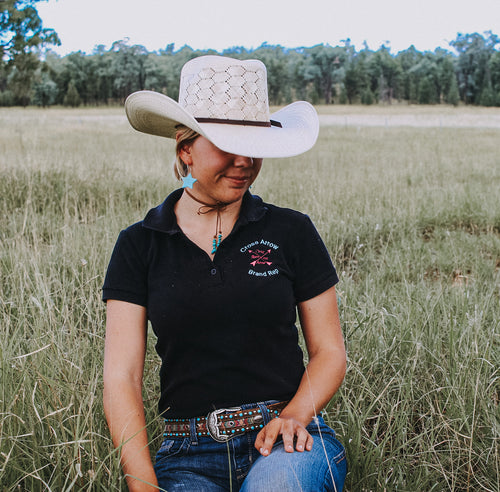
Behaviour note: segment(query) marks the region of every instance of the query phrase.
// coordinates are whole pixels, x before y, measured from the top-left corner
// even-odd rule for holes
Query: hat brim
[[[180,124],[187,126],[211,141],[214,145],[226,152],[238,155],[261,158],[288,157],[300,154],[310,149],[316,142],[319,131],[319,122],[317,114],[313,106],[306,101],[298,101],[290,104],[271,115],[271,120],[279,121],[283,127],[267,127],[213,123],[200,123],[174,100],[162,94],[152,91],[139,91],[130,95],[125,102],[125,108],[128,119],[133,128],[144,133],[171,138],[175,138],[176,126]]]

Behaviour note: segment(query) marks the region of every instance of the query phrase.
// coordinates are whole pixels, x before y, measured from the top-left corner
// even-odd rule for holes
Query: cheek
[[[254,176],[257,177],[261,170],[263,159],[259,158],[261,159],[254,159]]]
[[[220,172],[219,167],[211,165],[210,161],[206,160],[201,164],[198,162],[193,164],[192,171],[193,169],[193,176],[199,180],[203,182],[210,182],[215,180],[217,176]]]

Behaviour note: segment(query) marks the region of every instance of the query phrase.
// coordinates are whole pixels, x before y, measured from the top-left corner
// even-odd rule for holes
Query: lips
[[[226,178],[227,179],[234,183],[239,185],[243,185],[247,183],[250,179],[250,177],[248,176],[225,176]]]

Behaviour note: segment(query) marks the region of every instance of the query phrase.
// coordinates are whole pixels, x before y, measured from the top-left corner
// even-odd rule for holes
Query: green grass
[[[500,490],[499,450],[500,240],[500,130],[475,128],[339,127],[323,127],[316,148],[292,160],[267,160],[252,191],[268,201],[302,210],[311,216],[325,240],[340,274],[339,301],[349,360],[345,383],[328,408],[328,419],[347,449],[349,462],[347,491],[380,491]],[[142,217],[176,186],[171,169],[173,146],[169,141],[132,132],[119,110],[24,110],[0,110],[0,485],[0,491],[123,490],[124,482],[106,429],[101,402],[101,378],[105,311],[99,297],[108,258],[119,230]],[[152,448],[158,445],[160,423],[155,415],[158,365],[151,336],[144,393]],[[380,110],[355,108],[356,114]],[[329,109],[343,115],[347,109],[334,107]]]

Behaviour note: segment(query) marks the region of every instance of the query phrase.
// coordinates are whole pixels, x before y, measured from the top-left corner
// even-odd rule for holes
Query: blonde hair
[[[174,164],[174,174],[177,179],[180,180],[188,175],[189,171],[188,166],[184,163],[180,157],[180,152],[182,148],[186,145],[190,145],[201,135],[190,128],[183,125],[177,125],[176,130],[176,156]]]

